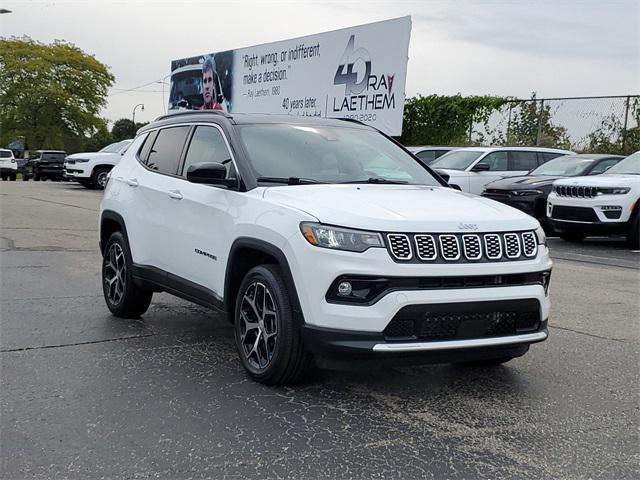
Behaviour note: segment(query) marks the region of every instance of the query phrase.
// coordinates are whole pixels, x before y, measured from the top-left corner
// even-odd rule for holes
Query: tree
[[[43,44],[27,37],[0,39],[0,142],[4,144],[14,138],[25,137],[25,148],[32,150],[43,148],[64,148],[65,144],[74,145],[95,134],[103,122],[97,114],[106,104],[108,88],[114,83],[114,78],[105,65],[72,44],[58,40],[51,44]]]
[[[601,126],[588,135],[589,146],[586,150],[592,153],[620,154],[627,155],[640,150],[640,97],[626,100],[629,102],[627,116],[628,123],[635,123],[635,127],[627,127],[626,131],[621,117],[615,114],[605,117],[602,121]]]
[[[408,99],[405,103],[403,126],[403,133],[400,140],[404,145],[463,145],[468,143],[470,126],[475,122],[486,123],[490,115],[507,102],[510,98],[493,96],[472,96],[464,97],[459,94],[453,96],[430,95],[425,97],[420,95]]]
[[[100,125],[98,126],[95,134],[85,142],[84,149],[85,151],[92,152],[97,151],[110,144],[115,142],[112,136],[108,129],[105,121],[101,121]]]
[[[139,129],[148,124],[148,122],[144,123],[138,123],[134,124],[132,120],[126,118],[122,118],[114,122],[111,132],[112,137],[114,142],[120,141],[126,139],[130,139],[134,137],[138,129]]]
[[[571,148],[571,144],[565,127],[553,125],[551,120],[552,114],[550,105],[536,99],[536,95],[534,92],[530,100],[518,101],[510,104],[510,113],[511,119],[508,126],[506,138],[502,143],[512,146],[539,146],[548,147]]]

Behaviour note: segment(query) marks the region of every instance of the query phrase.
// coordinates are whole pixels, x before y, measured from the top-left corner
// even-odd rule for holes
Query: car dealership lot
[[[162,293],[155,295],[150,311],[138,322],[112,318],[102,299],[97,231],[97,212],[101,194],[71,183],[0,183],[0,316],[1,407],[0,434],[1,476],[5,478],[46,477],[142,477],[179,478],[264,476],[305,478],[556,477],[631,478],[639,475],[639,316],[640,253],[630,252],[621,241],[598,239],[576,246],[555,238],[549,241],[554,262],[550,339],[503,367],[471,369],[444,365],[360,372],[323,372],[315,379],[294,388],[270,388],[249,381],[238,361],[230,325],[212,312]]]

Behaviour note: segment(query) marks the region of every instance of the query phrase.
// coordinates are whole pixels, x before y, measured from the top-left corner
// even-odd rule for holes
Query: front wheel
[[[311,357],[305,348],[301,338],[300,321],[295,317],[292,307],[290,294],[284,281],[280,269],[274,265],[262,265],[254,268],[246,274],[241,284],[235,306],[234,327],[236,344],[242,364],[252,378],[258,382],[270,385],[279,385],[295,383],[301,379],[306,369],[311,363]]]
[[[104,297],[109,310],[116,316],[124,318],[137,318],[147,311],[151,301],[153,292],[139,287],[134,283],[131,270],[132,260],[124,235],[120,232],[114,232],[105,245],[102,268],[102,280]]]
[[[16,173],[12,173],[11,175],[10,173],[10,181],[16,181],[17,176]]]
[[[97,168],[93,173],[91,178],[92,184],[94,188],[103,190],[106,186],[108,178],[109,169],[103,168]]]

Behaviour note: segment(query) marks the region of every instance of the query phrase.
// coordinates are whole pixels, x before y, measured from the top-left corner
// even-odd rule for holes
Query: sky
[[[136,121],[150,121],[164,113],[167,87],[159,81],[169,74],[170,60],[211,52],[250,46],[408,15],[412,17],[406,90],[407,96],[437,94],[485,95],[489,94],[529,98],[533,91],[540,97],[640,94],[640,0],[522,0],[322,1],[154,1],[138,0],[116,1],[96,0],[70,1],[0,0],[0,7],[13,11],[0,16],[0,37],[26,36],[47,43],[59,38],[71,42],[109,66],[116,79],[102,115],[111,121],[130,116],[135,105],[143,103],[146,108],[136,110]]]

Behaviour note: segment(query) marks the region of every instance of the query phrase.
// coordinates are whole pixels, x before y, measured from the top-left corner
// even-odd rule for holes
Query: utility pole
[[[628,116],[630,105],[630,98],[631,97],[627,96],[625,106],[625,111],[624,124],[622,134],[622,155],[626,154],[626,148],[627,132],[628,120]]]

